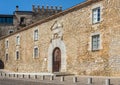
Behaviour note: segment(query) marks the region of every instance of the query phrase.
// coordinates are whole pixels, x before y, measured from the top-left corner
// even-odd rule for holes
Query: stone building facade
[[[7,36],[1,37],[0,42],[0,58],[1,60],[4,64],[4,69],[17,72],[48,72],[52,73],[57,72],[64,72],[73,74],[84,75],[108,76],[119,76],[120,74],[120,62],[119,64],[120,58],[120,50],[119,52],[120,44],[120,8],[120,1],[118,0],[87,0],[87,1],[66,10],[44,19],[33,23],[16,32],[12,34]]]

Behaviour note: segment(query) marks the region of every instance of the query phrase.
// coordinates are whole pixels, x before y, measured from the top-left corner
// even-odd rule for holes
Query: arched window
[[[38,40],[38,29],[34,30],[34,39],[35,41]]]
[[[20,45],[20,36],[18,36],[20,35],[16,36],[16,45]]]
[[[34,53],[34,58],[37,58],[39,55],[39,50],[37,46],[35,47],[34,48],[34,52],[33,55]]]

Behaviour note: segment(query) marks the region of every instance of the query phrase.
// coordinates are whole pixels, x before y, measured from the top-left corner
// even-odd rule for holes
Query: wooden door
[[[59,48],[58,47],[54,49],[53,54],[53,72],[59,72],[60,71],[61,63],[61,52]]]
[[[0,69],[4,69],[4,64],[2,60],[0,60]]]

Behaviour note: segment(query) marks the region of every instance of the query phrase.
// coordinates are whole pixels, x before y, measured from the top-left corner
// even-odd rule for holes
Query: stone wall
[[[106,26],[109,30],[110,36],[109,41],[110,39],[109,48],[109,57],[108,62],[109,60],[108,66],[109,64],[108,71],[109,71],[111,76],[119,76],[120,74],[120,70],[119,65],[120,67],[119,60],[120,55],[119,57],[120,51],[119,52],[120,44],[120,24],[119,26],[120,22],[119,24],[120,16],[120,8],[119,10],[120,5],[120,1],[118,0],[110,0],[106,1],[106,9],[105,24]]]

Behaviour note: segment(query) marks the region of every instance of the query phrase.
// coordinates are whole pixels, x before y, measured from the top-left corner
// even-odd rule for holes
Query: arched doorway
[[[61,67],[61,51],[57,46],[53,51],[53,72],[59,72]]]
[[[0,69],[4,69],[4,64],[2,60],[0,60]]]

